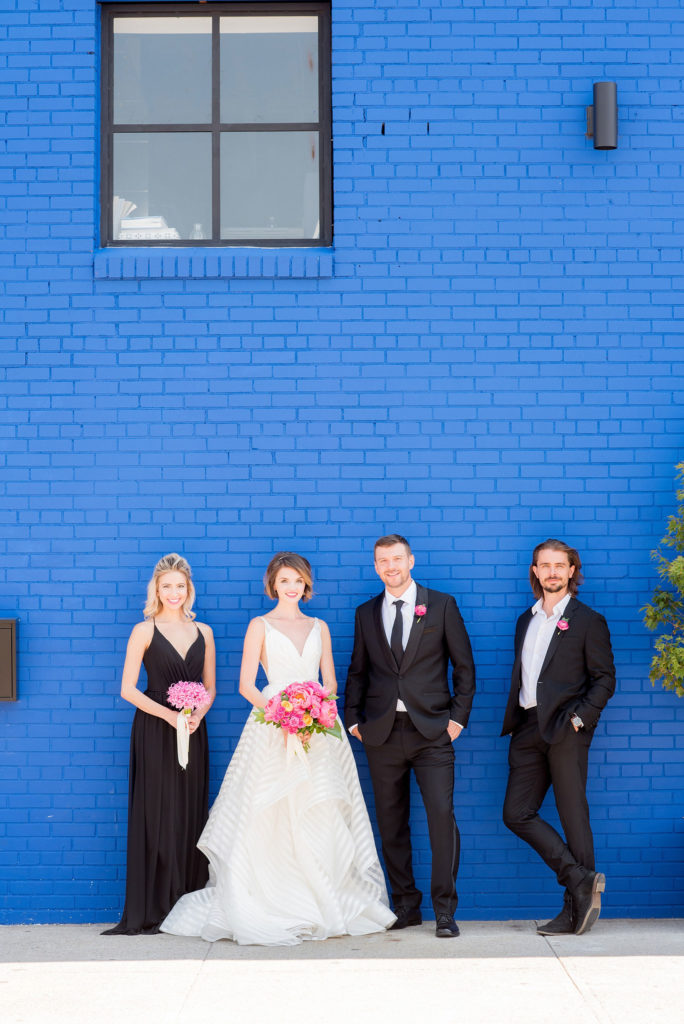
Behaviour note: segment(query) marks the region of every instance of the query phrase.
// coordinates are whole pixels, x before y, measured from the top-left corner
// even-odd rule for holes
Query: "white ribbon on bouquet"
[[[182,711],[178,714],[176,723],[177,737],[177,753],[179,765],[184,769],[187,768],[189,757],[189,740],[190,736],[189,725],[189,715]]]
[[[305,765],[307,774],[310,774],[309,758],[307,753],[304,749],[303,744],[298,734],[285,732],[286,754],[286,762],[289,766],[293,759],[297,758]]]

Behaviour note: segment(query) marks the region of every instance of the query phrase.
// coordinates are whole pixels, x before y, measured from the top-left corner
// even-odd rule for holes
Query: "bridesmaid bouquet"
[[[194,710],[207,704],[211,699],[210,695],[204,686],[199,682],[179,681],[168,688],[167,694],[168,704],[182,712],[177,721],[177,751],[179,764],[184,770],[187,766],[189,755],[189,738],[188,719]]]
[[[324,733],[341,739],[341,727],[337,717],[336,699],[316,681],[307,681],[291,684],[268,701],[264,708],[255,709],[253,715],[257,722],[271,724],[289,734],[298,736],[305,751],[309,751],[309,744],[314,733]]]
[[[203,706],[209,702],[210,696],[205,687],[200,682],[180,681],[168,688],[167,695],[168,701],[171,706],[181,711],[189,717],[193,710]]]

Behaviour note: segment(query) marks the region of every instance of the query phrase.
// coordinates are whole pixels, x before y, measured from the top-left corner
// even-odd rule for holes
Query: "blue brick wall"
[[[545,535],[560,535],[578,547],[585,561],[584,599],[607,614],[615,646],[620,685],[593,746],[590,787],[598,862],[608,875],[607,915],[664,916],[683,913],[682,830],[684,702],[651,687],[647,677],[651,645],[639,615],[655,579],[649,556],[674,506],[674,464],[682,457],[682,147],[681,67],[672,43],[684,30],[682,0],[333,0],[335,243],[333,256],[249,260],[244,254],[198,264],[97,255],[98,11],[92,0],[7,0],[0,23],[0,258],[2,279],[0,389],[0,616],[20,616],[19,702],[0,706],[0,921],[112,921],[122,909],[130,710],[117,696],[126,638],[140,615],[149,570],[162,552],[182,550],[195,568],[199,613],[217,632],[219,697],[209,719],[214,793],[248,712],[237,691],[241,641],[248,618],[264,609],[260,578],[274,548],[295,548],[310,557],[318,577],[313,612],[330,622],[341,679],[350,653],[354,606],[377,590],[371,560],[374,537],[398,529],[414,541],[419,581],[455,593],[472,634],[480,689],[469,729],[458,743],[456,802],[463,840],[460,914],[465,918],[534,917],[556,911],[558,890],[548,870],[500,823],[508,744],[497,736],[510,672],[512,626],[530,598],[526,581],[530,550]],[[594,80],[618,81],[621,142],[616,152],[595,152],[584,138],[584,112]],[[429,857],[420,807],[414,821],[419,879],[426,892]]]

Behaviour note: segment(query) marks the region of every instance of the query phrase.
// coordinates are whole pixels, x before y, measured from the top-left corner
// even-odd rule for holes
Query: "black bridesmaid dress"
[[[208,744],[205,720],[190,737],[189,762],[185,770],[178,764],[176,732],[166,721],[137,709],[133,720],[130,753],[126,896],[121,922],[102,934],[157,934],[161,923],[181,896],[204,887],[208,878],[208,862],[196,845],[208,817]],[[184,659],[155,625],[152,639],[143,659],[149,685],[144,694],[157,702],[169,706],[166,697],[168,687],[181,680],[201,681],[206,645],[200,630]]]

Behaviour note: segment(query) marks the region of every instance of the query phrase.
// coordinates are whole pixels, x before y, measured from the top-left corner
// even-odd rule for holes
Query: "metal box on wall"
[[[17,664],[16,647],[17,619],[0,619],[0,701],[17,701]]]

